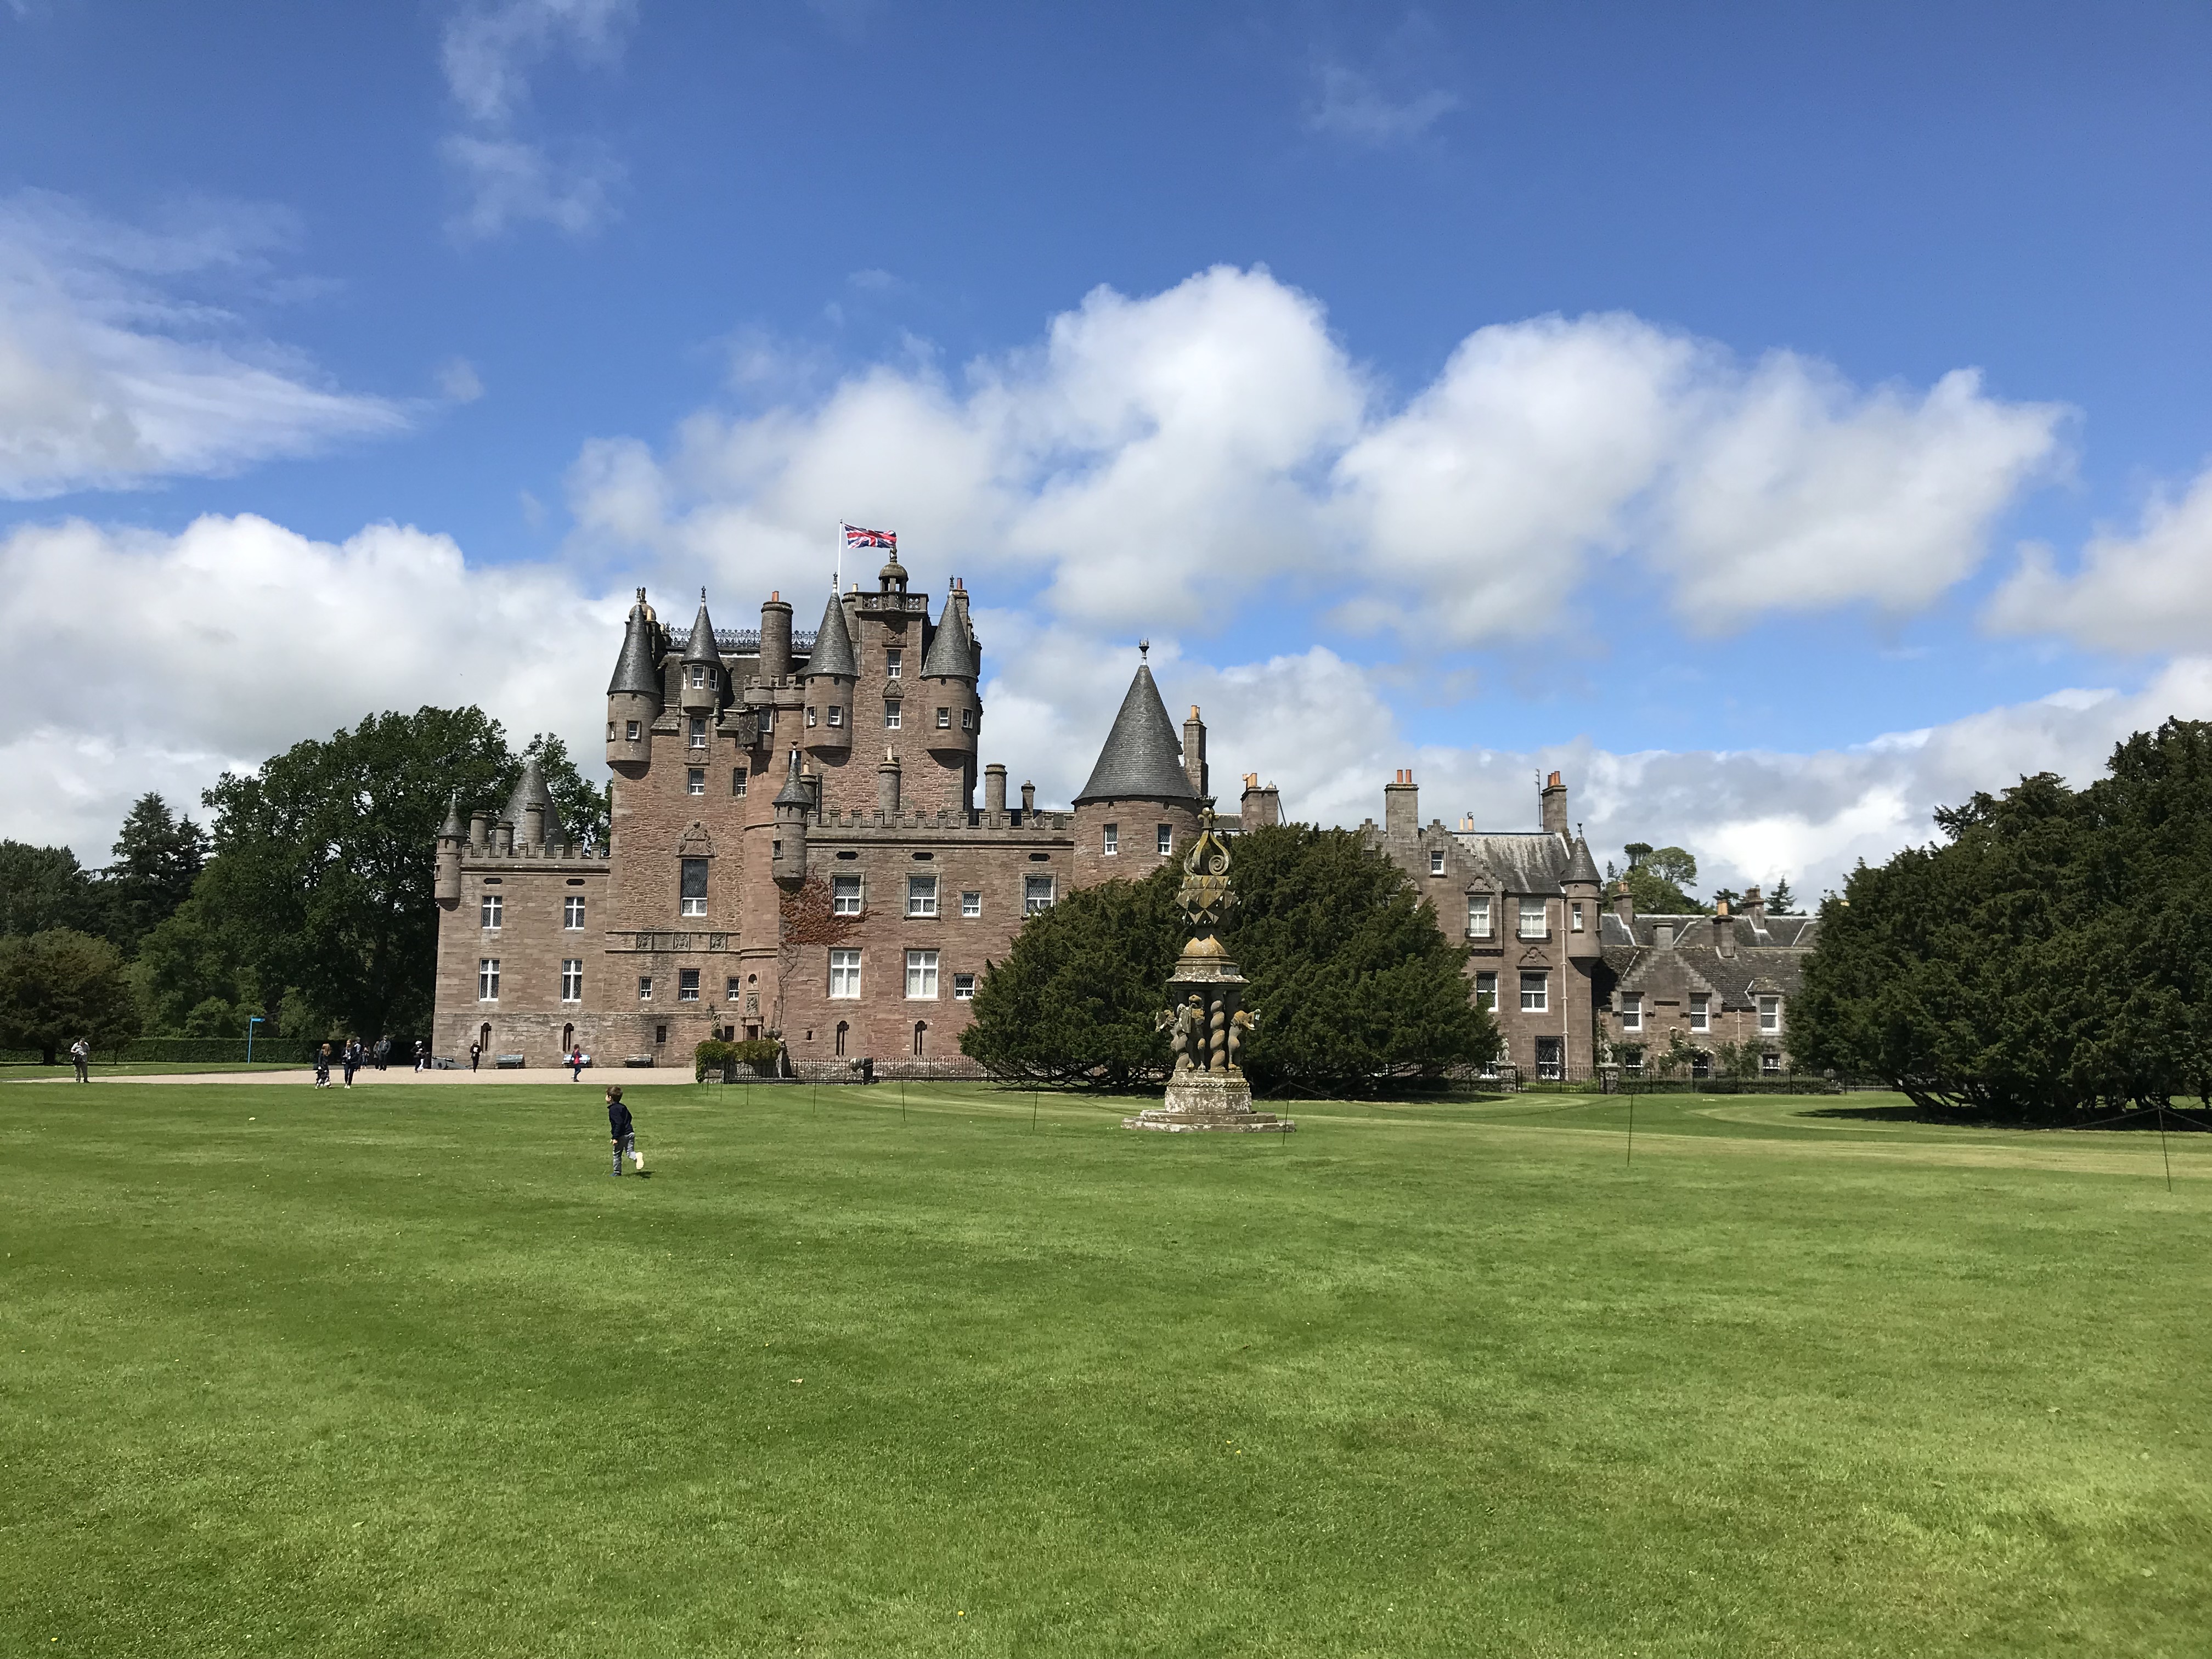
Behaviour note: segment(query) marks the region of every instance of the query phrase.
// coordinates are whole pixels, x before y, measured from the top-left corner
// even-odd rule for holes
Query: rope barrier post
[[[2158,1108],[2161,1152],[2165,1169],[2166,1182],[2169,1194],[2172,1190],[2170,1157],[2167,1146],[2166,1123],[2166,1108],[2162,1104]]]

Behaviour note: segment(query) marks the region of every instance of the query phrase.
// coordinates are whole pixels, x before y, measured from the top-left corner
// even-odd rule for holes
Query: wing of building
[[[705,598],[682,635],[663,624],[640,589],[607,690],[606,759],[612,773],[611,845],[587,850],[571,840],[534,768],[503,805],[451,811],[438,839],[436,894],[441,916],[434,1042],[438,1054],[519,1054],[535,1066],[580,1046],[599,1065],[685,1064],[702,1039],[781,1036],[799,1073],[832,1074],[868,1057],[883,1071],[965,1072],[957,1042],[986,963],[1004,957],[1023,920],[1077,886],[1117,876],[1142,877],[1182,850],[1208,791],[1205,726],[1195,707],[1177,736],[1148,667],[1140,664],[1073,810],[1039,808],[1029,783],[1010,804],[1004,765],[977,766],[985,712],[978,690],[982,654],[957,578],[936,617],[894,556],[872,590],[830,595],[813,633],[794,632],[793,605],[771,593],[755,630],[716,629]],[[1279,798],[1248,777],[1243,807],[1254,823],[1279,819]]]
[[[1538,787],[1537,828],[1516,832],[1419,823],[1418,788],[1411,770],[1401,770],[1384,789],[1384,821],[1363,823],[1362,836],[1425,890],[1446,936],[1465,940],[1474,998],[1494,1012],[1505,1043],[1505,1061],[1537,1079],[1580,1080],[1612,1059],[1636,1069],[1680,1032],[1691,1077],[1708,1075],[1723,1044],[1755,1048],[1763,1072],[1788,1069],[1788,1011],[1818,929],[1810,916],[1770,916],[1757,888],[1747,892],[1740,913],[1637,916],[1626,882],[1608,895],[1585,842],[1570,831],[1568,789],[1556,771]]]

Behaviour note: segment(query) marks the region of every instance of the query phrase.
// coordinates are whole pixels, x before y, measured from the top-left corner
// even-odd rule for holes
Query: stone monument
[[[1254,1109],[1251,1091],[1237,1060],[1247,1034],[1257,1025],[1256,1017],[1241,1006],[1246,983],[1217,934],[1219,925],[1237,900],[1229,874],[1231,856],[1209,800],[1200,813],[1200,831],[1187,854],[1177,902],[1194,930],[1170,979],[1171,1006],[1157,1017],[1156,1028],[1170,1033],[1176,1059],[1163,1105],[1124,1119],[1124,1127],[1168,1132],[1218,1131],[1290,1133],[1296,1124]]]

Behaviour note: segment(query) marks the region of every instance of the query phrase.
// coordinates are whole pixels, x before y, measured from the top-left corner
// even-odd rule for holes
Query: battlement
[[[1073,812],[970,810],[964,813],[956,811],[887,812],[857,809],[842,812],[833,810],[815,814],[810,820],[811,830],[832,839],[886,840],[910,839],[915,833],[1002,837],[1024,842],[1064,840],[1074,825]]]

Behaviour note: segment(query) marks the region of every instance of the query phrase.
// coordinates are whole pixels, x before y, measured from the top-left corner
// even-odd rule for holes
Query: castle
[[[599,1065],[685,1065],[701,1040],[781,1037],[797,1075],[845,1075],[862,1059],[892,1074],[966,1073],[957,1042],[987,963],[1005,957],[1024,920],[1079,886],[1149,874],[1185,849],[1212,795],[1205,726],[1195,706],[1178,732],[1141,661],[1072,811],[1038,808],[1030,783],[1010,805],[1004,766],[984,765],[977,807],[981,651],[957,577],[935,618],[893,553],[872,590],[832,593],[813,634],[794,633],[793,605],[771,593],[755,630],[717,630],[705,599],[680,643],[638,590],[606,695],[612,831],[606,849],[582,848],[569,835],[533,762],[500,812],[450,811],[437,836],[434,895],[440,908],[434,1051],[545,1065],[580,1046]],[[1539,831],[1489,835],[1420,826],[1410,772],[1387,787],[1384,824],[1363,832],[1430,895],[1447,937],[1468,940],[1472,993],[1495,1010],[1511,1062],[1530,1076],[1586,1077],[1607,1037],[1634,1041],[1692,1006],[1714,1042],[1794,989],[1799,933],[1708,917],[1635,919],[1619,895],[1607,908],[1587,848],[1566,833],[1565,792],[1556,774],[1542,792]],[[1234,825],[1247,830],[1280,821],[1278,792],[1247,776]],[[1746,960],[1723,972],[1708,954]]]

